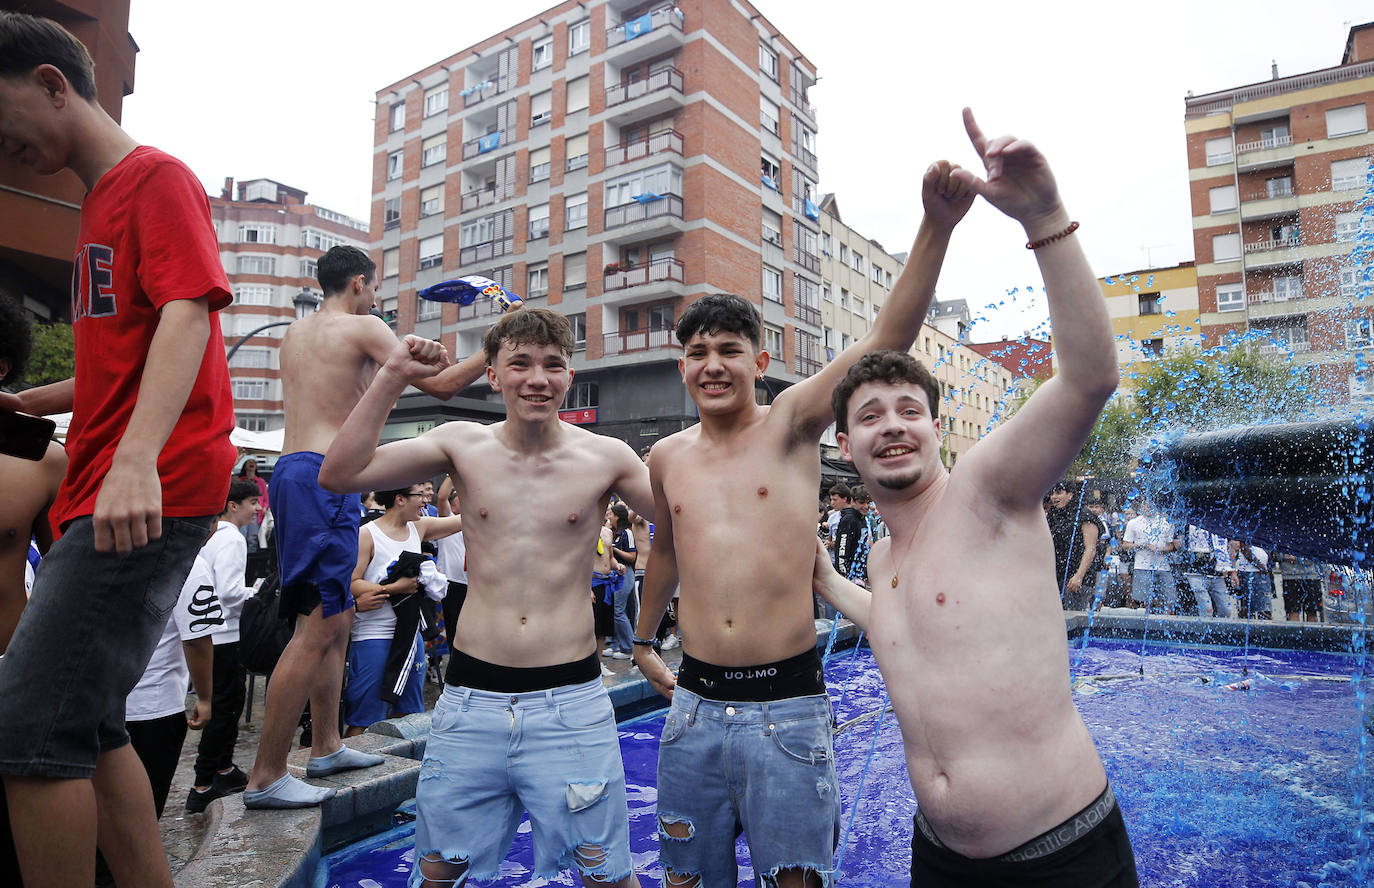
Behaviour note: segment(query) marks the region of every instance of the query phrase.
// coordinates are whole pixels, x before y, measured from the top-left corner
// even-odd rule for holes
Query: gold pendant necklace
[[[900,560],[896,557],[895,536],[892,549],[894,573],[890,584],[892,589],[896,589],[899,584],[899,580]],[[908,556],[914,545],[915,538],[925,515],[922,515],[916,522],[909,539],[907,547]]]

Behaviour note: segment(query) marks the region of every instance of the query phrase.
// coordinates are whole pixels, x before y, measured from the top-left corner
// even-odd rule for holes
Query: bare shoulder
[[[54,476],[59,483],[66,471],[68,463],[68,457],[63,445],[56,441],[50,441],[41,463],[45,471]]]
[[[697,444],[700,439],[700,425],[694,425],[670,435],[658,441],[652,446],[649,458],[651,466],[656,467],[660,470],[670,462]]]

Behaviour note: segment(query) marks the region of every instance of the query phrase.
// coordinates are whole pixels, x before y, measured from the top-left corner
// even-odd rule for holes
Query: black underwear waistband
[[[1007,862],[1023,862],[1047,856],[1060,850],[1086,835],[1101,824],[1116,807],[1116,799],[1109,783],[1101,795],[1082,810],[1062,823],[1008,852],[992,859]],[[918,809],[914,819],[916,828],[927,841],[939,848],[946,848]]]
[[[772,663],[743,667],[711,665],[684,653],[676,684],[702,697],[716,701],[767,702],[825,693],[823,666],[819,655],[814,648],[796,656]]]
[[[601,677],[600,663],[595,651],[580,661],[537,667],[514,667],[492,664],[453,649],[446,669],[445,680],[446,684],[499,693],[524,693],[584,683]]]

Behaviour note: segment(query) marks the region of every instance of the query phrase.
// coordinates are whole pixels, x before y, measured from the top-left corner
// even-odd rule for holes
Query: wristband
[[[1078,221],[1073,221],[1067,228],[1060,232],[1035,241],[1029,242],[1025,245],[1028,250],[1034,250],[1060,240],[1072,234],[1080,227]]]
[[[632,643],[636,646],[646,646],[655,647],[657,644],[656,640],[652,638],[643,638],[636,635],[632,637]]]

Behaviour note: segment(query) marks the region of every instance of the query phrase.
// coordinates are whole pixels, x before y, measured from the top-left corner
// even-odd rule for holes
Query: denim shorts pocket
[[[808,718],[778,722],[770,732],[775,744],[781,752],[789,758],[800,763],[816,765],[828,763],[833,756],[829,725],[824,719]]]
[[[673,744],[683,736],[687,727],[688,720],[685,713],[677,709],[670,709],[661,732],[660,745],[665,746]]]
[[[448,702],[441,698],[436,704],[431,714],[431,733],[440,733],[452,731],[458,726],[462,712],[462,707]]]
[[[608,723],[614,723],[615,710],[608,696],[601,695],[588,701],[559,704],[556,709],[557,718],[561,726],[572,729],[584,729],[602,726]]]
[[[150,540],[149,545],[159,547],[149,562],[140,565],[137,551],[125,557],[121,568],[135,571],[146,570],[143,606],[148,613],[165,622],[171,614],[189,574],[196,554],[208,535],[208,527],[193,521],[172,518],[163,520],[162,538],[154,541]]]

